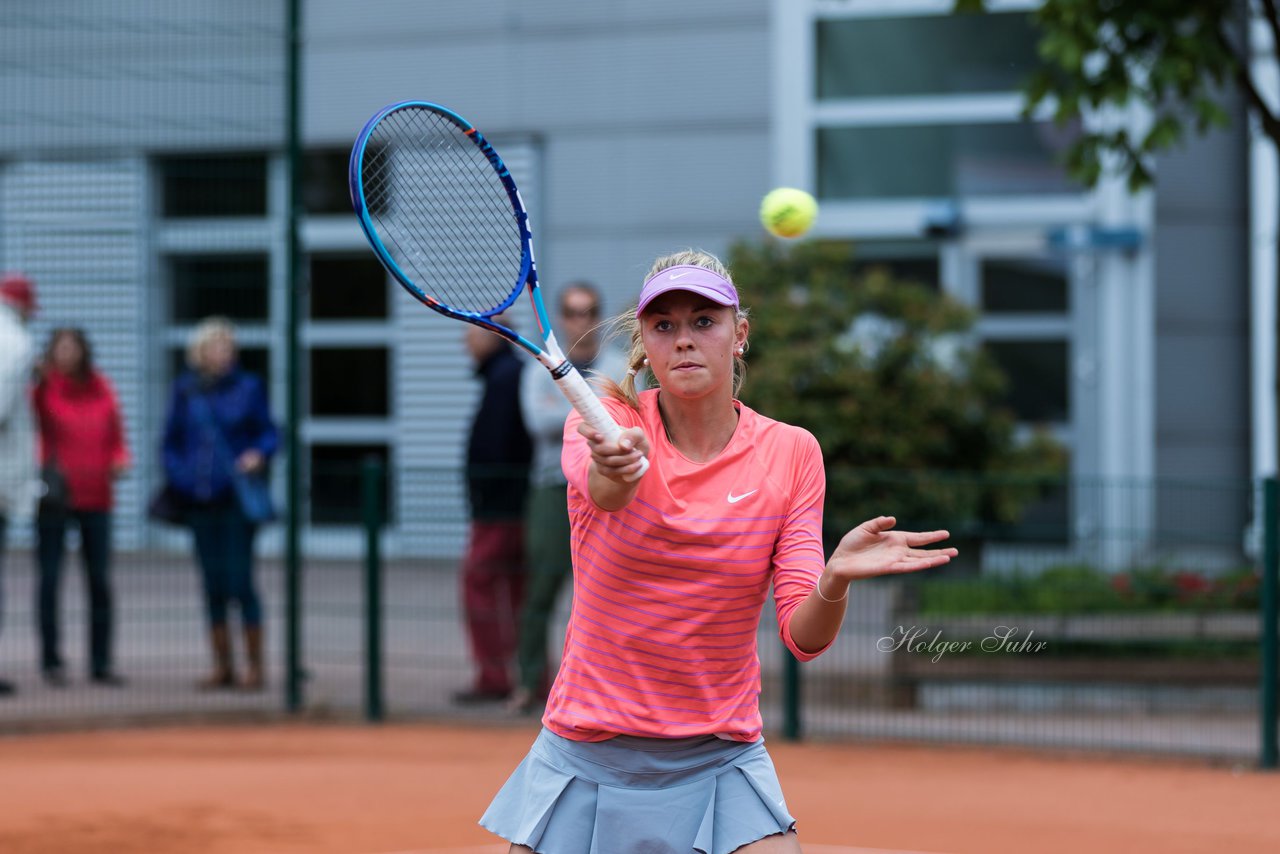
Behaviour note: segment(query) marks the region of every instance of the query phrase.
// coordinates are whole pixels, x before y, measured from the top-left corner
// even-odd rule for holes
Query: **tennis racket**
[[[496,151],[473,125],[446,107],[419,101],[405,101],[386,106],[369,120],[354,143],[348,174],[352,201],[362,229],[379,260],[406,291],[424,305],[448,317],[478,325],[525,349],[550,371],[556,383],[585,421],[609,441],[616,441],[621,430],[558,345],[538,286],[528,214],[510,173]],[[493,320],[515,302],[523,290],[528,291],[540,335],[536,342]],[[636,480],[648,469],[648,459],[642,459]]]

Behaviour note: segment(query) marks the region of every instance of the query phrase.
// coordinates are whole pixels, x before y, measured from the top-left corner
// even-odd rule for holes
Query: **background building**
[[[346,155],[363,122],[386,102],[419,97],[452,106],[484,130],[512,168],[530,206],[542,280],[551,288],[574,277],[595,280],[618,311],[655,255],[688,245],[722,252],[734,239],[758,236],[758,199],[775,184],[810,188],[823,204],[817,235],[857,240],[859,256],[963,298],[982,312],[976,332],[1012,377],[1010,401],[1028,425],[1049,425],[1069,448],[1077,487],[1057,509],[1064,536],[1048,546],[1069,552],[1119,525],[1150,546],[1188,523],[1222,532],[1221,560],[1232,560],[1250,522],[1247,506],[1149,482],[1228,482],[1259,474],[1259,446],[1274,440],[1251,434],[1250,395],[1250,141],[1242,110],[1235,105],[1233,127],[1160,160],[1157,190],[1132,197],[1114,180],[1088,193],[1067,180],[1052,159],[1071,130],[1022,119],[1018,83],[1035,55],[1024,2],[1006,1],[991,18],[952,18],[949,0],[747,0],[501,3],[386,1],[376,5],[310,0],[303,2],[304,246],[309,284],[302,317],[302,440],[309,526],[338,532],[325,548],[356,551],[356,465],[370,453],[422,476],[392,478],[393,551],[455,550],[461,547],[461,486],[453,476],[475,392],[458,328],[401,295],[367,251],[346,197]],[[30,272],[41,288],[40,332],[67,323],[86,325],[121,393],[139,466],[119,494],[122,545],[168,536],[142,525],[145,496],[157,477],[157,434],[186,332],[199,316],[225,312],[242,325],[246,364],[268,376],[277,412],[284,413],[287,210],[285,2],[135,0],[111,3],[10,1],[0,27],[0,267]],[[1093,478],[1134,487],[1088,491]],[[1094,551],[1106,563],[1127,555]]]

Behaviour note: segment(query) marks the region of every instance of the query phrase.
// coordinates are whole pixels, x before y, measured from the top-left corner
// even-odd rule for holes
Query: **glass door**
[[[1000,534],[1008,541],[1054,548],[1076,542],[1080,520],[1072,506],[1074,489],[1067,489],[1067,479],[1096,469],[1096,448],[1089,425],[1096,420],[1094,384],[1096,377],[1096,345],[1090,321],[1089,264],[1079,257],[1047,250],[1042,235],[1009,234],[960,237],[944,252],[947,290],[979,313],[972,334],[1009,380],[1003,402],[1017,415],[1021,437],[1028,440],[1035,430],[1049,433],[1066,448],[1063,486],[1049,490],[1029,506],[1020,521]]]

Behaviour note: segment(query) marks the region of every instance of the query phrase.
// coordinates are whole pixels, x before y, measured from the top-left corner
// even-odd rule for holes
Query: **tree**
[[[1228,114],[1221,104],[1226,87],[1236,86],[1272,144],[1280,145],[1280,117],[1263,97],[1249,67],[1247,38],[1250,4],[1247,0],[1047,0],[1030,15],[1041,34],[1038,49],[1040,64],[1025,85],[1027,115],[1047,104],[1060,125],[1138,104],[1153,117],[1142,129],[1125,123],[1086,123],[1084,132],[1067,148],[1066,165],[1071,175],[1092,188],[1101,177],[1110,155],[1134,192],[1154,182],[1153,158],[1183,141],[1189,127],[1202,134],[1228,123]],[[1280,45],[1280,15],[1276,0],[1255,0],[1274,39]],[[956,12],[984,12],[989,0],[955,0]]]
[[[1154,157],[1182,143],[1190,129],[1201,135],[1230,123],[1222,103],[1234,88],[1264,135],[1280,152],[1280,111],[1263,96],[1263,86],[1250,64],[1249,38],[1252,24],[1259,19],[1271,37],[1273,49],[1280,51],[1280,0],[1047,0],[1030,15],[1040,33],[1038,66],[1025,85],[1024,116],[1044,105],[1052,108],[1055,122],[1062,125],[1083,119],[1084,132],[1066,150],[1066,166],[1071,175],[1092,188],[1107,168],[1117,169],[1134,192],[1155,182]],[[1142,106],[1151,119],[1141,127],[1107,119],[1107,110],[1123,110],[1133,105]],[[984,12],[988,0],[955,0],[956,12]],[[1279,349],[1270,355],[1280,378]],[[1275,269],[1280,291],[1280,253]]]
[[[821,443],[827,465],[826,538],[830,545],[852,526],[879,514],[895,514],[904,526],[950,527],[954,536],[978,537],[987,525],[1017,522],[1023,508],[1049,483],[1061,481],[1066,456],[1054,440],[1039,434],[1030,442],[1017,441],[1015,416],[1004,404],[1007,381],[992,359],[967,336],[974,318],[972,310],[926,286],[894,280],[884,268],[857,274],[850,243],[834,241],[804,242],[787,249],[776,241],[736,244],[729,261],[751,315],[749,370],[743,401],[774,418],[810,429]]]

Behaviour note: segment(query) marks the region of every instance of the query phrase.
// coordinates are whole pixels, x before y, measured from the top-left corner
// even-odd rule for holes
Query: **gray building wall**
[[[756,232],[755,208],[769,181],[768,1],[547,3],[379,2],[374,15],[369,4],[316,0],[304,3],[304,146],[347,149],[370,114],[390,101],[413,98],[440,101],[470,117],[507,155],[531,208],[540,273],[550,292],[568,279],[589,278],[601,284],[610,311],[624,308],[654,256],[691,244],[722,252],[734,237]],[[16,0],[0,22],[0,262],[29,272],[49,297],[38,335],[51,323],[88,325],[105,369],[117,381],[139,467],[121,491],[122,544],[133,543],[148,485],[155,481],[157,431],[167,397],[165,351],[154,339],[164,301],[155,261],[171,248],[157,216],[152,156],[183,151],[281,151],[284,128],[284,4],[279,0],[72,2],[54,5]],[[395,461],[400,466],[456,466],[477,388],[460,345],[461,329],[396,293],[392,310]],[[363,248],[353,217],[333,216],[304,228],[304,235],[327,234],[310,247]],[[452,494],[449,511],[416,512],[427,497],[397,496],[404,518],[456,529],[462,496]],[[283,238],[282,202],[273,183],[271,210],[258,230],[269,246]],[[279,330],[283,270],[273,261],[272,329]],[[58,183],[58,195],[40,208],[43,176]],[[274,362],[277,412],[283,400],[283,366]]]
[[[529,209],[540,280],[551,299],[569,279],[590,279],[603,290],[607,312],[618,312],[633,300],[653,258],[690,245],[722,253],[736,237],[758,233],[756,210],[770,177],[769,25],[768,0],[734,0],[583,3],[577,0],[483,4],[454,0],[426,4],[404,0],[380,3],[375,16],[365,6],[337,0],[313,0],[305,9],[304,138],[308,148],[347,148],[370,115],[387,103],[414,98],[448,105],[476,125],[508,161]],[[414,482],[418,471],[458,465],[478,390],[461,345],[462,329],[397,293],[394,303],[397,331],[395,431],[402,533],[411,552],[419,538],[462,549],[455,513],[440,511],[451,500],[460,513],[462,496],[427,495]],[[514,315],[523,330],[532,328],[522,299]]]
[[[131,0],[124,2],[77,0],[49,3],[38,0],[5,0],[0,18],[0,104],[0,156],[16,153],[46,157],[85,149],[163,150],[271,147],[282,145],[285,56],[283,52],[284,0]]]
[[[284,3],[280,0],[131,0],[125,2],[6,0],[0,20],[0,268],[25,270],[37,283],[41,310],[32,327],[41,346],[51,326],[76,325],[88,329],[98,363],[116,385],[136,466],[117,488],[117,543],[127,548],[139,543],[139,519],[156,467],[156,438],[166,399],[166,371],[154,332],[159,324],[155,261],[156,207],[150,155],[188,151],[279,149],[283,143],[284,63]],[[25,542],[30,531],[20,527],[15,536]]]
[[[415,98],[439,102],[459,111],[500,146],[504,136],[534,137],[540,146],[544,197],[536,203],[542,219],[532,222],[541,280],[552,289],[570,278],[592,278],[605,289],[610,311],[635,294],[650,261],[660,253],[691,245],[721,252],[735,236],[757,233],[756,209],[769,181],[769,21],[767,0],[727,0],[582,3],[575,0],[481,4],[455,0],[425,4],[408,0],[380,3],[377,16],[364,5],[334,0],[307,3],[306,138],[309,145],[348,144],[375,109],[394,100]]]
[[[1249,348],[1249,300],[1248,143],[1247,122],[1241,104],[1234,103],[1231,127],[1203,138],[1191,136],[1184,147],[1161,158],[1158,164],[1154,239],[1156,255],[1156,472],[1161,479],[1220,482],[1248,479],[1250,469]],[[1242,531],[1248,522],[1247,511],[1238,501],[1216,500],[1209,494],[1190,501],[1183,490],[1167,489],[1158,497],[1157,516],[1159,530],[1177,530],[1192,520],[1200,530]]]
[[[771,183],[771,21],[769,0],[642,0],[521,2],[306,0],[304,13],[304,137],[307,148],[347,148],[371,113],[389,101],[415,98],[438,101],[460,111],[508,153],[530,204],[541,278],[550,291],[571,278],[599,282],[613,312],[632,299],[653,257],[687,245],[723,252],[735,237],[758,235],[757,204]],[[103,364],[117,382],[143,469],[122,487],[124,517],[139,513],[164,394],[154,353],[143,348],[141,330],[154,326],[156,233],[148,156],[177,150],[279,149],[283,131],[283,3],[279,0],[131,0],[123,2],[8,0],[0,27],[0,266],[26,268],[42,285],[51,321],[74,320],[77,307],[102,305],[91,322]],[[1157,196],[1156,472],[1165,477],[1232,478],[1248,474],[1248,299],[1247,156],[1244,122],[1161,159]],[[461,330],[396,293],[396,424],[401,464],[456,462],[475,389],[460,349]],[[1169,497],[1158,508],[1160,527],[1176,526],[1186,512],[1221,514],[1222,531],[1241,530],[1244,511],[1218,504],[1189,508]],[[358,246],[354,219],[334,217]]]

